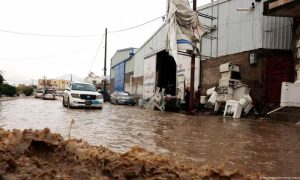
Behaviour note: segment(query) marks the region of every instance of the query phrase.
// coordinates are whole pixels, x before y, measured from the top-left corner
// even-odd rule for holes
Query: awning
[[[262,14],[269,16],[289,17],[291,17],[300,18],[300,1],[298,0],[269,0],[265,2],[264,3],[264,13]]]

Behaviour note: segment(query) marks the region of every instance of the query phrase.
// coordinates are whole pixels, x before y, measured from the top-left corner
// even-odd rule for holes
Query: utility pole
[[[104,60],[104,74],[105,78],[104,85],[104,92],[106,92],[106,80],[107,82],[106,76],[106,72],[107,68],[106,68],[107,54],[107,27],[105,30],[105,45]]]
[[[44,76],[43,75],[44,79],[44,84],[43,82],[44,86],[44,91],[46,88],[46,77]]]
[[[71,75],[71,83],[72,81],[72,73]]]
[[[190,85],[190,89],[189,106],[189,111],[192,112],[193,108],[194,93],[194,89],[195,73],[195,59],[196,55],[193,51],[191,61],[191,70]],[[193,10],[196,11],[197,11],[197,1],[195,0],[193,0]]]

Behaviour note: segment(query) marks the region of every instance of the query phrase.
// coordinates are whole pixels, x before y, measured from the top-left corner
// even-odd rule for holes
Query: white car
[[[72,82],[65,90],[63,94],[63,98],[62,103],[64,106],[69,108],[76,107],[93,107],[102,109],[103,105],[103,98],[101,94],[97,92],[95,86],[91,84],[87,83],[77,82]]]
[[[42,98],[44,94],[44,91],[42,90],[37,90],[34,95],[35,98]]]
[[[44,92],[43,99],[47,99],[54,100],[56,99],[55,92],[55,90],[51,89],[46,89]]]

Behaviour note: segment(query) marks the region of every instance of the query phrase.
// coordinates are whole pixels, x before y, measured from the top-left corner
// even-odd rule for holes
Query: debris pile
[[[157,108],[161,111],[164,111],[165,110],[165,106],[166,102],[164,96],[165,98],[165,90],[163,87],[161,92],[159,87],[158,87],[155,92],[154,94],[145,105],[145,108],[148,110],[155,110],[153,109]]]
[[[243,110],[243,114],[248,114],[253,107],[251,98],[249,94],[251,89],[241,82],[240,67],[231,63],[221,64],[220,67],[221,78],[219,81],[219,86],[207,90],[206,94],[211,97],[207,101],[206,107],[214,109],[215,112],[219,111],[221,105],[226,103],[224,112],[224,116],[232,116],[235,118],[240,118]]]
[[[26,130],[22,131],[17,130],[9,131],[0,128],[0,179],[202,179],[206,177],[242,179],[258,179],[259,175],[248,176],[241,174],[238,169],[231,171],[226,170],[222,167],[207,166],[199,167],[191,165],[186,166],[178,163],[170,157],[151,153],[139,147],[134,147],[128,152],[123,154],[114,152],[102,146],[92,146],[80,140],[73,139],[65,140],[58,134],[51,133],[49,129],[45,129],[41,131]]]

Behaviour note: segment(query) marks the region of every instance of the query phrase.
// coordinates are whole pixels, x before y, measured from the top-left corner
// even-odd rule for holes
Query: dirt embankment
[[[114,152],[104,147],[99,147],[93,146],[79,140],[65,140],[58,134],[51,133],[49,129],[45,129],[41,131],[26,130],[22,131],[17,130],[9,131],[0,128],[0,179],[206,179],[217,179],[221,178],[228,179],[259,179],[259,175],[244,175],[238,172],[238,169],[230,171],[226,170],[222,167],[216,167],[208,165],[202,167],[198,167],[190,165],[184,165],[177,163],[175,159],[170,158],[166,156],[153,154],[139,147],[133,147],[129,152],[122,154]]]

